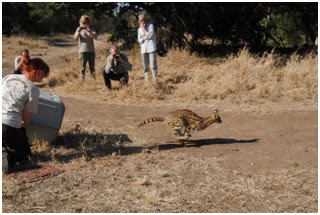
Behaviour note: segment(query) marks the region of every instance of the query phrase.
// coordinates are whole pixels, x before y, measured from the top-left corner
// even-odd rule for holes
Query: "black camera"
[[[114,55],[114,57],[117,61],[120,56],[121,55],[119,55]]]

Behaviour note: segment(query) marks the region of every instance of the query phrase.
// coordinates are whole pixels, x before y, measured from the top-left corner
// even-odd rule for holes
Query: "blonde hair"
[[[89,16],[85,15],[81,16],[81,17],[79,21],[80,26],[83,22],[91,23],[90,22]]]
[[[148,18],[147,20],[147,15],[145,13],[141,13],[139,16],[139,22],[143,17],[147,22]]]

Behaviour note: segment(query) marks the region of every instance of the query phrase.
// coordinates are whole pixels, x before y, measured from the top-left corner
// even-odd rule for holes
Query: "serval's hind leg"
[[[172,136],[173,139],[181,144],[181,146],[185,146],[186,143],[188,143],[188,139],[192,136],[190,134],[190,130],[189,126],[184,126],[180,127],[176,127],[174,130],[174,132]]]

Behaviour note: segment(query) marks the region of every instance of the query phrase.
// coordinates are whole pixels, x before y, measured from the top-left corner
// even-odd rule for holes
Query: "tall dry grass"
[[[16,56],[21,54],[22,50],[25,49],[25,48],[34,53],[44,53],[48,49],[48,45],[47,44],[43,38],[34,38],[26,36],[14,36],[10,37],[2,36],[2,67],[3,73],[8,67],[11,73],[14,69],[14,60]]]
[[[141,58],[137,47],[133,50],[126,52],[133,66],[130,76],[129,86],[121,87],[118,82],[112,81],[113,87],[113,92],[106,91],[100,70],[105,66],[105,54],[99,54],[108,47],[108,43],[98,51],[97,66],[97,80],[88,80],[84,83],[78,81],[79,60],[75,58],[65,67],[54,72],[49,79],[47,89],[59,94],[81,98],[91,99],[96,101],[125,102],[136,104],[155,102],[176,103],[221,103],[236,105],[243,104],[250,105],[286,103],[286,105],[297,103],[317,107],[318,79],[318,63],[317,58],[310,54],[301,59],[298,55],[293,55],[285,62],[275,54],[265,54],[261,57],[253,55],[246,49],[224,59],[204,58],[198,57],[184,50],[171,50],[166,57],[158,57],[159,76],[157,84],[144,82]]]
[[[96,101],[123,102],[134,104],[147,104],[155,102],[161,104],[179,103],[177,104],[190,103],[205,105],[209,104],[232,105],[237,106],[242,105],[257,106],[262,104],[272,106],[282,103],[282,107],[296,106],[296,104],[315,108],[317,107],[318,87],[318,57],[310,54],[302,58],[293,54],[285,61],[274,53],[266,53],[261,57],[251,54],[246,48],[235,54],[225,58],[202,58],[183,50],[170,50],[165,57],[158,57],[159,76],[157,84],[145,83],[140,53],[138,45],[129,51],[125,52],[133,66],[130,76],[129,86],[121,87],[118,82],[112,81],[113,87],[113,92],[106,91],[102,77],[101,70],[105,65],[106,57],[111,44],[107,42],[109,35],[100,35],[96,43],[96,66],[97,80],[88,80],[84,83],[78,81],[79,72],[79,61],[77,53],[77,43],[73,40],[72,35],[59,35],[52,37],[29,37],[25,36],[3,37],[3,62],[2,69],[7,73],[13,72],[13,59],[24,48],[28,48],[32,54],[41,53],[45,55],[41,57],[49,64],[51,71],[49,79],[45,81],[45,86],[43,90],[55,93],[64,96]],[[65,45],[67,40],[71,45]]]

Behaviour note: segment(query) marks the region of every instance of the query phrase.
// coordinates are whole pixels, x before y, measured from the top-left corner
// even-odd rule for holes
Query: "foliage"
[[[48,2],[38,3],[33,2],[29,3],[3,3],[3,34],[30,33],[43,34],[59,32],[72,33],[77,26],[80,15],[87,14],[92,17],[92,22],[100,32],[107,32],[112,34],[109,40],[114,43],[122,43],[123,47],[129,49],[137,42],[138,14],[145,11],[155,25],[158,42],[158,54],[164,54],[173,47],[186,48],[194,52],[205,46],[212,46],[217,44],[230,45],[246,45],[253,48],[264,47],[268,45],[280,47],[298,47],[305,44],[314,45],[318,33],[317,31],[318,25],[317,20],[318,14],[317,3],[313,2],[302,3],[277,3],[257,2],[253,3],[235,2],[224,3],[220,2],[183,2],[179,3],[173,2],[160,3],[148,2],[113,3],[99,2],[90,2],[64,3]]]
[[[27,25],[31,18],[27,15],[26,17],[26,14],[30,14],[29,13],[30,8],[28,7],[27,3],[20,3],[4,2],[6,3],[2,3],[2,10],[3,14],[2,19],[2,30],[4,34],[11,34],[20,33],[24,31]]]

